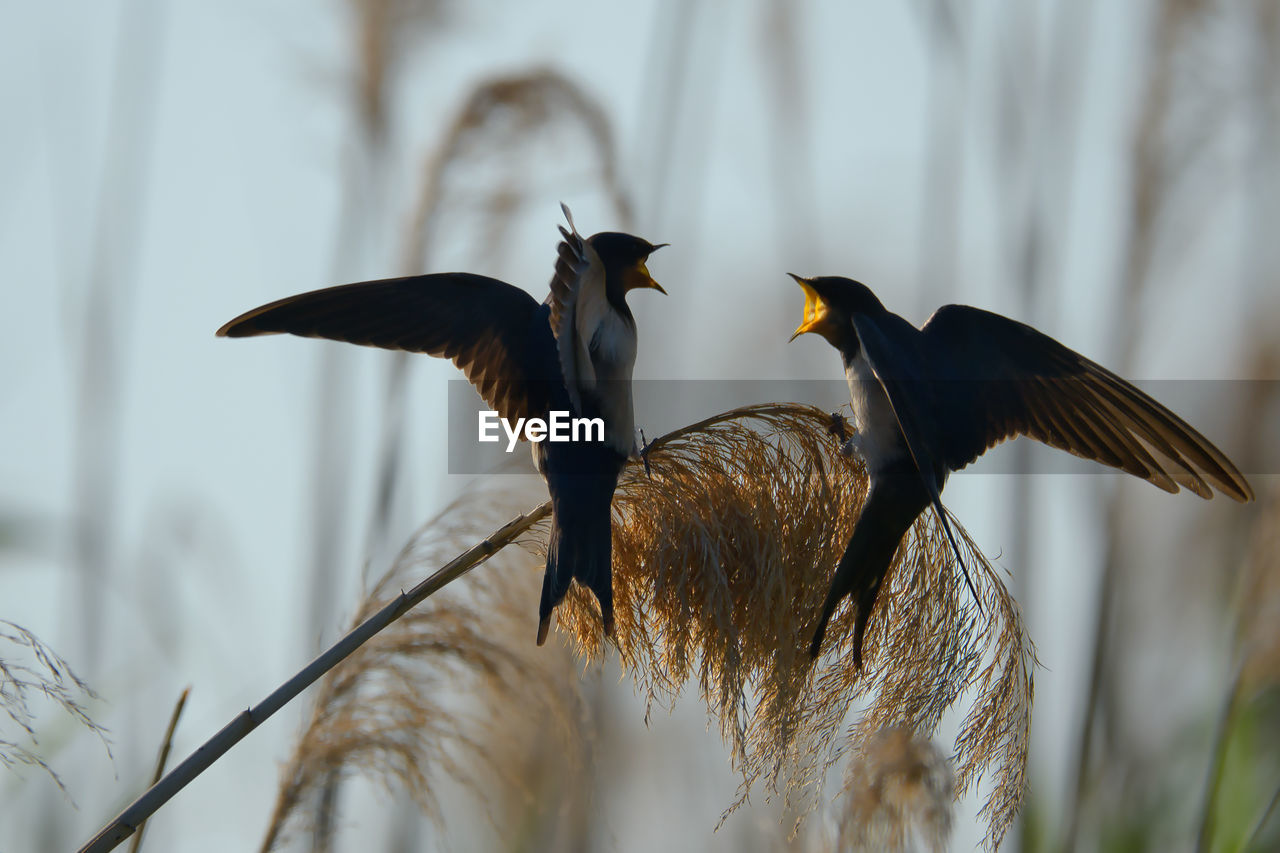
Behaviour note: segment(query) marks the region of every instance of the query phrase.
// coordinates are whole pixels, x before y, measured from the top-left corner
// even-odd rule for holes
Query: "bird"
[[[1227,456],[1177,415],[1119,376],[1030,326],[1001,315],[965,305],[942,305],[920,329],[886,308],[872,290],[861,282],[837,276],[806,278],[789,274],[804,291],[804,317],[790,340],[807,333],[819,334],[840,352],[848,382],[856,432],[840,449],[847,455],[857,454],[865,463],[869,479],[867,498],[833,576],[810,646],[810,658],[819,657],[827,623],[842,599],[852,595],[856,610],[853,648],[855,667],[861,668],[863,639],[882,582],[902,538],[918,516],[932,505],[969,581],[939,495],[950,473],[965,467],[999,442],[1022,436],[1129,473],[1173,494],[1183,487],[1208,500],[1215,490],[1241,503],[1253,500],[1252,488]]]
[[[631,380],[637,352],[637,324],[625,298],[631,290],[650,289],[667,294],[646,269],[649,256],[663,246],[623,232],[602,232],[583,239],[567,206],[561,205],[569,227],[562,227],[549,294],[541,304],[522,289],[497,279],[465,272],[436,273],[334,286],[280,299],[241,314],[217,330],[217,336],[235,338],[284,333],[451,358],[493,411],[512,425],[522,418],[547,418],[553,411],[603,420],[604,432],[587,430],[581,441],[532,441],[534,464],[546,483],[553,507],[539,611],[538,646],[545,643],[553,610],[562,601],[575,578],[598,598],[605,635],[613,637],[611,504],[620,471],[636,451]]]

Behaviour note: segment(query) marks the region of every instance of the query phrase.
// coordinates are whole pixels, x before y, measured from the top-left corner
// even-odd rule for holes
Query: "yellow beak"
[[[794,274],[788,273],[803,290],[805,297],[805,304],[803,321],[797,328],[789,340],[793,341],[802,334],[817,331],[826,319],[828,311],[827,305],[806,279]]]
[[[667,293],[663,287],[653,279],[647,268],[647,265],[643,263],[636,264],[636,269],[639,274],[632,282],[632,288],[649,288],[654,289],[667,296]],[[659,248],[667,243],[654,248]]]

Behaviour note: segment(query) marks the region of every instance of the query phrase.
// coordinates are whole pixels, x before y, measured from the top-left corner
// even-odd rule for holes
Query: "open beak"
[[[797,328],[788,342],[794,341],[797,337],[804,333],[817,331],[819,326],[825,321],[828,310],[826,304],[807,279],[794,274],[788,273],[803,290],[805,297],[805,305],[802,323]]]
[[[642,283],[637,286],[641,287],[654,289],[663,294],[668,295],[664,288],[651,277],[646,264],[643,262],[637,265],[640,274]],[[670,245],[669,243],[655,244],[650,250],[650,253],[659,249]]]
[[[628,277],[627,290],[638,289],[654,289],[666,295],[665,289],[653,279],[644,263],[638,263],[635,268],[634,275]]]

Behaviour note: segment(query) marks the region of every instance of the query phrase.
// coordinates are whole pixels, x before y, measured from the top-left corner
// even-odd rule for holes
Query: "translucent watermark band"
[[[1151,380],[1132,383],[1217,446],[1246,476],[1280,474],[1280,380]],[[637,446],[641,429],[648,439],[733,408],[771,402],[810,405],[851,418],[848,384],[841,379],[825,380],[637,380],[632,383]],[[529,459],[529,442],[519,441],[512,447],[501,425],[496,429],[502,440],[481,442],[478,427],[482,413],[492,411],[465,379],[448,381],[448,470],[451,474],[510,473],[513,454]],[[1024,438],[1025,450],[1011,451],[1007,445],[993,449],[960,473],[1001,474],[1111,474],[1115,470]],[[1001,380],[957,380],[946,382],[948,394],[959,392],[977,401],[1002,399],[1012,390]]]

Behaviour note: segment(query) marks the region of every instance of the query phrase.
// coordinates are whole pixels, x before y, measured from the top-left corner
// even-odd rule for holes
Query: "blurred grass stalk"
[[[1128,235],[1117,289],[1120,297],[1112,312],[1111,345],[1118,347],[1114,360],[1120,373],[1130,372],[1142,336],[1141,306],[1153,282],[1153,269],[1164,253],[1184,248],[1175,238],[1203,219],[1223,194],[1209,177],[1213,169],[1212,144],[1225,125],[1231,99],[1210,91],[1202,76],[1179,73],[1185,63],[1201,63],[1196,37],[1214,22],[1215,6],[1205,0],[1159,0],[1154,13],[1140,115],[1133,134],[1130,161]],[[1121,657],[1115,634],[1126,599],[1122,574],[1122,555],[1134,533],[1131,512],[1117,489],[1098,495],[1106,510],[1104,561],[1097,591],[1088,685],[1080,728],[1073,796],[1064,831],[1062,850],[1075,851],[1099,772],[1113,775],[1136,759],[1103,722],[1117,719],[1121,697],[1117,690]],[[1210,115],[1199,115],[1197,122],[1176,122],[1180,109],[1200,95]],[[1095,768],[1096,756],[1105,754],[1108,763]],[[1104,816],[1096,813],[1094,823],[1100,826]]]
[[[1276,201],[1276,57],[1280,55],[1276,7],[1270,0],[1162,0],[1155,8],[1141,111],[1132,142],[1129,225],[1113,338],[1122,348],[1121,369],[1131,361],[1140,341],[1133,331],[1142,328],[1142,308],[1162,270],[1182,262],[1194,241],[1217,224],[1215,213],[1239,192],[1254,228],[1245,230],[1243,281],[1260,296],[1274,289],[1275,242],[1267,229]],[[1107,537],[1103,576],[1099,587],[1088,696],[1080,732],[1075,796],[1062,847],[1076,850],[1078,835],[1092,824],[1102,839],[1108,830],[1159,832],[1151,818],[1109,807],[1092,796],[1103,785],[1120,788],[1116,802],[1137,802],[1174,793],[1173,783],[1144,775],[1143,758],[1121,728],[1125,715],[1124,669],[1136,652],[1120,633],[1131,622],[1126,617],[1149,592],[1133,586],[1123,557],[1148,531],[1134,527],[1132,509],[1115,492],[1107,497]],[[1215,721],[1206,763],[1208,781],[1200,792],[1176,791],[1198,802],[1200,825],[1175,821],[1203,846],[1221,844],[1219,793],[1228,785],[1247,784],[1247,773],[1227,756],[1250,703],[1239,695],[1243,683],[1234,675],[1224,678],[1221,710],[1204,712]],[[1250,512],[1211,530],[1212,552],[1221,554],[1222,599],[1228,600],[1233,577],[1238,580],[1248,529],[1260,516]],[[1254,378],[1270,379],[1274,373],[1268,354],[1273,345],[1267,310],[1275,307],[1255,298],[1248,303],[1257,340],[1238,345],[1238,353],[1253,363]],[[1266,459],[1264,415],[1272,398],[1267,391],[1244,401],[1234,413],[1247,458]],[[1181,583],[1170,589],[1195,589]]]
[[[1255,787],[1280,785],[1274,758],[1265,753],[1278,747],[1274,739],[1263,743],[1241,756],[1236,740],[1247,737],[1251,717],[1259,719],[1260,726],[1274,725],[1274,706],[1268,710],[1266,698],[1280,685],[1280,495],[1272,494],[1261,514],[1231,601],[1236,614],[1233,674],[1225,690],[1223,703],[1215,722],[1200,811],[1196,851],[1227,849],[1251,850],[1261,841],[1280,792],[1273,793],[1265,803],[1224,803],[1229,778],[1258,774]],[[1247,828],[1231,824],[1220,814],[1229,810],[1237,815],[1250,805],[1256,805],[1258,815]],[[1238,792],[1249,785],[1234,785],[1235,799],[1248,799]],[[1272,834],[1271,841],[1280,838],[1280,831]]]
[[[103,658],[118,610],[102,607],[109,582],[120,582],[119,545],[123,403],[127,395],[126,357],[139,259],[144,240],[143,225],[155,132],[166,39],[168,4],[154,0],[127,0],[120,4],[98,190],[86,257],[68,253],[83,265],[64,275],[65,302],[76,310],[66,351],[74,354],[72,474],[74,478],[71,534],[73,569],[66,577],[71,586],[64,628],[74,658],[91,683],[103,676]],[[36,801],[34,819],[41,844],[52,850],[68,847],[65,803],[51,798]],[[76,187],[73,204],[83,204],[82,188]],[[58,99],[50,99],[50,109],[59,109]],[[64,224],[74,220],[64,209]]]
[[[79,330],[69,350],[79,352],[76,393],[74,472],[76,477],[73,542],[76,563],[74,623],[78,633],[78,656],[91,679],[97,676],[103,648],[104,584],[114,569],[123,384],[121,348],[129,336],[123,321],[132,314],[136,262],[142,245],[143,199],[147,198],[148,156],[153,143],[161,58],[164,42],[166,5],[155,0],[127,0],[121,6],[106,139],[92,246],[79,299],[67,300],[84,304]]]
[[[1036,325],[1059,286],[1069,238],[1072,175],[1075,161],[1082,69],[1089,66],[1091,2],[1070,0],[1052,5],[1052,26],[1042,28],[1040,6],[1016,3],[997,19],[999,52],[990,81],[994,89],[994,169],[999,231],[1006,284],[1015,292],[1018,316]],[[971,5],[950,0],[920,0],[916,5],[929,49],[930,74],[928,92],[917,301],[926,312],[957,298],[958,242],[964,185],[964,154],[968,133],[968,101],[973,80],[971,49],[980,36],[978,19]],[[1017,441],[1009,450],[1018,474],[1011,482],[1006,561],[1019,569],[1012,577],[1016,598],[1025,602],[1033,596],[1034,572],[1027,571],[1035,562],[1033,539],[1034,482],[1029,473],[1029,444]],[[984,102],[980,89],[971,100]]]
[[[163,778],[176,729],[186,704],[190,691],[189,687],[183,689],[172,712],[169,723],[163,737],[151,785],[155,785]],[[139,825],[130,845],[130,853],[139,853],[145,829],[145,821]]]
[[[350,94],[352,138],[343,160],[331,279],[334,283],[360,279],[386,224],[391,132],[386,104],[407,35],[413,34],[412,13],[427,10],[428,3],[390,0],[348,0],[352,24],[354,67]],[[316,370],[315,414],[308,425],[314,438],[311,541],[309,594],[304,643],[321,642],[337,619],[339,588],[351,482],[353,418],[351,406],[353,352],[332,343],[322,346]],[[335,776],[328,781],[312,834],[312,849],[318,853],[330,849],[341,780]]]

